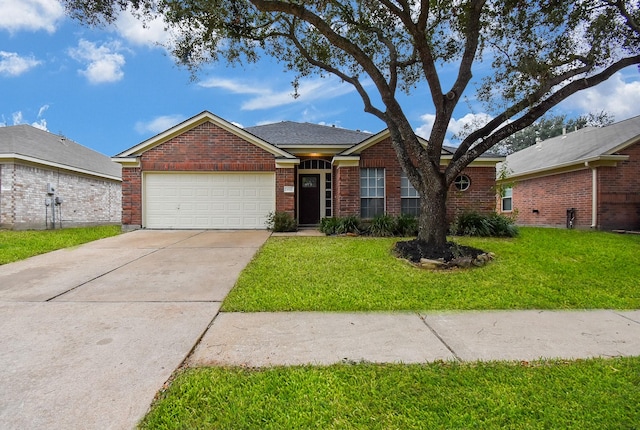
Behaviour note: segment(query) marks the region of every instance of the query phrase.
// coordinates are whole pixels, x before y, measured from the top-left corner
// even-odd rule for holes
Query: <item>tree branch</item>
[[[524,109],[512,112],[507,117],[508,110],[477,131],[469,135],[463,143],[468,147],[481,138],[481,141],[461,155],[456,151],[454,158],[445,171],[447,183],[454,180],[457,175],[471,162],[502,140],[531,124],[550,109],[579,91],[593,87],[607,80],[617,72],[628,66],[640,63],[640,54],[632,57],[623,58],[595,75],[572,81],[532,107],[521,117],[493,132],[511,117]]]

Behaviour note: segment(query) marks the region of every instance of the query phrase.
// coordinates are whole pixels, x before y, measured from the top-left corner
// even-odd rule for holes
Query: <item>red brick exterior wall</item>
[[[141,168],[123,167],[122,204],[123,216],[122,221],[124,225],[142,225],[142,173],[150,171],[158,172],[167,171],[250,171],[273,172],[284,170],[276,175],[276,210],[293,211],[293,196],[283,194],[284,185],[294,185],[293,175],[294,169],[276,169],[274,155],[257,146],[250,143],[210,122],[206,122],[171,139],[145,152],[141,157]]]
[[[291,216],[295,217],[295,193],[284,193],[284,186],[290,186],[295,185],[296,169],[292,168],[288,168],[284,169],[280,168],[276,172],[276,211],[289,213]]]
[[[448,192],[447,209],[447,217],[450,223],[456,215],[464,211],[473,210],[484,213],[489,213],[495,211],[495,167],[469,167],[462,172],[469,177],[472,185],[465,191],[459,191],[452,185]],[[392,146],[389,138],[361,152],[360,164],[361,168],[370,168],[381,167],[385,168],[385,177],[386,213],[395,216],[401,214],[401,178],[402,170],[395,151]],[[357,184],[354,191],[357,198],[356,214],[360,214],[359,189],[359,169],[356,176]]]
[[[566,227],[567,209],[576,208],[574,226],[578,228],[590,228],[592,223],[592,170],[587,168],[577,171],[521,181],[515,184],[513,190],[513,207],[517,216],[517,223],[521,225],[538,226]],[[597,167],[597,198],[598,202],[596,227],[603,230],[622,229],[640,229],[640,144],[636,144],[619,153],[630,157],[628,161],[619,162],[615,167]]]
[[[567,209],[576,208],[574,227],[590,228],[592,217],[591,213],[592,199],[592,173],[590,169],[538,178],[517,182],[513,188],[513,205],[517,225],[566,227]]]
[[[631,230],[640,230],[640,142],[620,152],[621,155],[628,155],[630,160],[617,163],[617,167],[598,167],[598,228],[606,230],[620,229]]]
[[[129,225],[142,225],[142,182],[141,177],[142,173],[142,169],[140,168],[123,167],[122,172],[122,224],[126,226]]]
[[[339,217],[352,216],[350,215],[360,216],[360,169],[357,167],[338,167],[334,169],[334,216]]]
[[[275,159],[273,155],[210,122],[206,122],[144,153],[141,158],[142,167],[143,171],[275,171]]]
[[[122,224],[132,226],[142,226],[142,172],[183,171],[258,171],[276,173],[276,210],[290,213],[295,216],[295,193],[284,193],[284,186],[296,186],[296,168],[277,169],[274,155],[248,142],[210,122],[206,122],[173,138],[166,142],[143,153],[140,159],[141,167],[135,168],[123,167]],[[377,167],[385,168],[386,213],[393,215],[400,215],[401,208],[400,185],[401,169],[390,140],[385,140],[363,151],[359,166],[350,167],[338,166],[333,168],[333,216],[360,215],[360,168]],[[494,209],[495,195],[494,189],[495,167],[467,168],[464,173],[472,180],[468,191],[458,192],[452,185],[448,201],[448,215],[450,222],[456,214],[468,208],[488,213]]]

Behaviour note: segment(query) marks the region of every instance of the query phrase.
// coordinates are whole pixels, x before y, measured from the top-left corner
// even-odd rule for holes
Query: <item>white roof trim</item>
[[[255,136],[225,120],[207,111],[204,111],[199,114],[151,138],[146,140],[135,146],[113,157],[114,161],[120,158],[127,158],[141,154],[197,126],[207,122],[211,122],[229,132],[263,149],[277,157],[284,158],[295,158],[293,155]]]
[[[542,168],[521,172],[517,174],[508,175],[505,180],[519,179],[525,177],[528,179],[540,176],[548,176],[567,172],[569,169],[576,170],[586,169],[599,162],[605,164],[612,163],[614,164],[621,161],[625,161],[629,159],[629,155],[599,155],[601,156],[596,156],[568,162]]]
[[[353,146],[347,150],[338,155],[352,155],[355,153],[359,153],[365,150],[387,138],[390,137],[390,131],[386,129],[372,136],[360,143]],[[428,141],[420,136],[416,136],[421,144],[425,147],[428,145]],[[452,155],[452,153],[446,149],[442,148],[441,152],[443,156]]]
[[[59,163],[47,161],[33,157],[12,153],[8,154],[0,154],[0,162],[5,161],[13,161],[18,160],[31,163],[65,170],[79,173],[87,175],[121,182],[122,178],[120,177],[108,175],[89,170],[66,165]]]

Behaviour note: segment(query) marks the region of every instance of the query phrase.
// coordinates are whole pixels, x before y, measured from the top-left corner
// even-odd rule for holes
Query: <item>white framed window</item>
[[[418,192],[415,189],[410,182],[404,170],[401,175],[401,213],[418,217],[420,213],[420,200]]]
[[[503,190],[503,194],[501,198],[501,208],[503,212],[509,212],[513,210],[512,199],[512,188],[510,187],[511,188],[506,188]]]
[[[384,213],[385,181],[385,168],[362,168],[360,171],[360,183],[361,205],[361,217],[366,219],[385,214]]]
[[[454,181],[454,185],[457,190],[460,191],[465,191],[470,188],[471,181],[469,177],[465,175],[458,175]]]

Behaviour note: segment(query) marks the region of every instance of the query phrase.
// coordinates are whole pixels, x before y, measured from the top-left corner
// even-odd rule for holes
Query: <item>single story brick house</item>
[[[497,181],[510,187],[498,203],[498,210],[503,213],[516,213],[518,225],[589,228],[605,230],[640,230],[640,115],[605,127],[588,127],[547,140],[508,156],[505,161],[508,176]]]
[[[39,229],[112,224],[120,225],[122,212],[121,167],[106,156],[65,138],[28,125],[0,127],[0,229]]]
[[[295,217],[300,225],[317,225],[323,217],[354,215],[369,218],[382,214],[417,213],[419,200],[399,165],[387,131],[375,134],[307,123],[283,122],[247,128],[241,128],[205,111],[113,157],[123,168],[123,228],[228,229],[263,229],[269,212],[286,212]],[[467,208],[492,212],[495,208],[495,164],[505,158],[486,156],[475,161],[456,182],[450,194],[449,203],[450,216]],[[445,164],[451,153],[446,151],[443,158]]]

